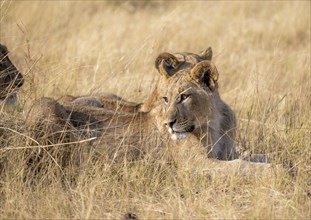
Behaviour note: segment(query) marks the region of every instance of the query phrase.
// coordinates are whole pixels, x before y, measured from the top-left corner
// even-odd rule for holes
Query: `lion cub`
[[[157,58],[155,62],[155,66],[160,75],[158,80],[150,97],[142,104],[135,103],[124,101],[119,97],[115,95],[73,97],[68,96],[63,102],[62,108],[66,109],[69,120],[70,122],[70,115],[75,115],[74,121],[71,119],[72,126],[78,129],[81,127],[75,125],[75,120],[81,120],[84,125],[97,125],[89,128],[97,130],[96,135],[103,136],[102,141],[106,141],[109,145],[114,146],[114,141],[109,140],[113,135],[113,140],[117,140],[124,139],[125,132],[129,143],[137,148],[139,144],[136,140],[144,140],[147,136],[158,137],[164,145],[168,140],[168,138],[178,145],[178,141],[192,136],[207,149],[210,156],[221,160],[230,160],[236,157],[234,138],[236,123],[235,115],[231,108],[220,97],[218,90],[218,80],[219,74],[215,65],[212,61],[212,49],[209,47],[200,54],[186,53],[161,53]],[[51,114],[56,108],[45,105],[41,109],[47,112],[46,108],[51,108],[50,115],[57,116],[57,114]],[[48,114],[35,114],[38,116],[32,117],[33,121],[47,122],[50,120],[41,120],[35,117]],[[55,119],[50,123],[58,123]],[[57,128],[60,126],[48,125]],[[119,111],[120,105],[123,110]]]

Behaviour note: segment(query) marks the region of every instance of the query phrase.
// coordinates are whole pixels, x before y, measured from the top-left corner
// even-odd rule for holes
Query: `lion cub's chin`
[[[181,140],[186,138],[191,134],[189,132],[186,132],[182,133],[175,133],[171,135],[171,139],[174,141],[176,141]]]
[[[182,132],[178,133],[180,132],[174,132],[170,127],[168,130],[171,135],[171,139],[174,141],[176,141],[184,139],[188,137],[191,133],[189,132]]]

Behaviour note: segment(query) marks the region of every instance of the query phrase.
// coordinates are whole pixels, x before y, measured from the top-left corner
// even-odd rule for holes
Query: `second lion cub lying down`
[[[87,135],[100,137],[100,142],[105,143],[111,148],[119,147],[121,142],[125,145],[135,146],[133,154],[140,154],[148,149],[144,147],[146,141],[151,145],[162,145],[172,140],[176,143],[183,139],[194,138],[206,148],[210,156],[222,160],[230,160],[236,157],[234,140],[236,123],[234,112],[220,97],[218,90],[218,79],[219,75],[216,67],[212,61],[212,50],[210,47],[200,54],[186,53],[163,53],[158,56],[155,62],[155,66],[160,76],[152,94],[144,104],[138,104],[125,101],[116,96],[102,95],[81,98],[69,97],[61,104],[49,98],[42,98],[35,103],[29,114],[27,122],[32,137],[39,139],[43,137],[47,137],[54,142],[60,141],[61,136],[63,141],[66,133],[71,133],[67,136],[70,140]],[[49,136],[44,135],[44,128],[48,128]]]

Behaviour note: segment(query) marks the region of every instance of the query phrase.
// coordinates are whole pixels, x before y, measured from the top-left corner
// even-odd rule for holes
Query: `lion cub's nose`
[[[178,120],[174,119],[172,119],[168,121],[164,124],[170,128],[173,128],[173,126],[176,122]]]

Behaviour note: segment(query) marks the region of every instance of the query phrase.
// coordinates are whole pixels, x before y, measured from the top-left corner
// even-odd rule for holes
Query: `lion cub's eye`
[[[187,100],[190,96],[190,94],[181,94],[180,99],[181,102]]]
[[[168,98],[166,97],[162,97],[163,102],[166,104],[168,104]]]

